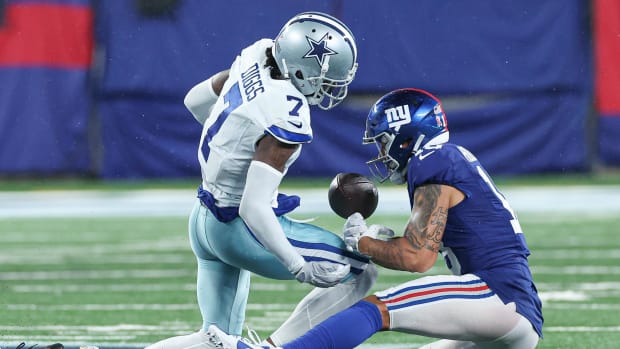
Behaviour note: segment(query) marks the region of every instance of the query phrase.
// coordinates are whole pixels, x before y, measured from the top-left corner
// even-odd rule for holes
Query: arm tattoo
[[[447,220],[447,208],[439,206],[437,200],[441,193],[441,186],[432,184],[417,188],[414,194],[414,213],[407,225],[405,231],[404,236],[415,250],[419,250],[424,248],[434,252],[439,252],[440,243]]]
[[[360,242],[360,246],[364,245],[361,252],[371,256],[375,263],[384,267],[397,270],[417,271],[417,255],[425,255],[424,251],[439,252],[445,226],[447,221],[448,207],[440,206],[439,199],[441,192],[442,185],[426,185],[416,189],[414,196],[414,205],[411,218],[406,227],[403,237],[385,241],[371,239]]]

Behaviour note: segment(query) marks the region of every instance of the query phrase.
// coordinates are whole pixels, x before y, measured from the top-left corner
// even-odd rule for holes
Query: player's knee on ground
[[[365,300],[376,305],[380,312],[382,320],[382,330],[389,330],[390,326],[390,319],[388,310],[385,304],[381,301],[374,295],[372,295],[367,297],[363,300]]]

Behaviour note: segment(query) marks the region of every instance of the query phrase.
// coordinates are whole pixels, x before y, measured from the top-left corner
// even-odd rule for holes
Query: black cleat
[[[44,347],[44,349],[64,349],[64,345],[60,343],[55,343]]]
[[[36,344],[29,346],[24,342],[22,342],[18,345],[17,345],[15,349],[64,349],[64,345],[60,343],[56,343],[48,345],[43,347]]]

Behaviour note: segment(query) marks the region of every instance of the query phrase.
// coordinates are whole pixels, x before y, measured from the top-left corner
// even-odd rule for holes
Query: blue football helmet
[[[375,143],[379,153],[377,157],[367,162],[371,172],[378,181],[383,182],[388,179],[392,182],[398,184],[404,183],[406,179],[407,165],[411,157],[432,141],[432,144],[441,144],[448,141],[449,135],[446,118],[440,100],[427,92],[419,89],[405,88],[392,91],[379,99],[372,107],[367,117],[365,134],[363,140],[364,144]]]

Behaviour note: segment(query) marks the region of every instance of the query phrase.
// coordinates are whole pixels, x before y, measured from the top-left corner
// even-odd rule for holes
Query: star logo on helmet
[[[329,48],[326,41],[328,34],[327,32],[318,42],[307,36],[305,36],[310,46],[310,50],[302,58],[309,58],[313,57],[316,59],[320,66],[322,66],[325,58],[325,56],[333,55],[337,54],[337,52]]]

